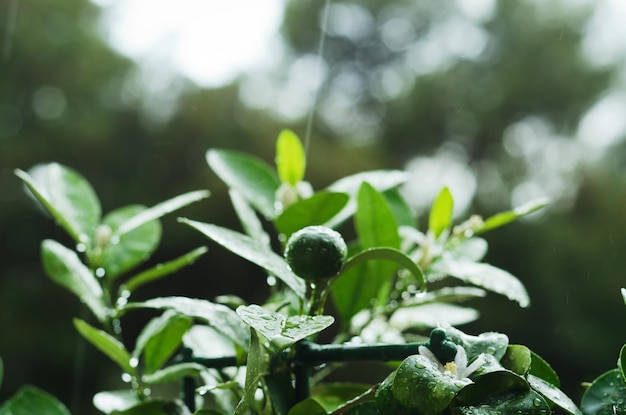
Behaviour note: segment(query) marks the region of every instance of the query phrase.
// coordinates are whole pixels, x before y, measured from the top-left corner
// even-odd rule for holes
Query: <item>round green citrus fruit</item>
[[[341,235],[337,232],[325,226],[310,226],[301,229],[291,235],[286,245],[285,254],[285,258],[294,273],[300,277],[307,280],[321,280],[330,278],[338,274],[342,268],[347,254],[347,246]]]

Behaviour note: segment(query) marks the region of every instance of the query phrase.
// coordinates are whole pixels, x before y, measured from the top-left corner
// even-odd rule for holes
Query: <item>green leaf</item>
[[[191,264],[208,251],[207,247],[199,247],[192,251],[171,261],[164,263],[160,263],[153,267],[138,274],[130,279],[123,285],[122,290],[134,291],[141,286],[147,283],[158,279],[173,273],[182,268]]]
[[[433,202],[429,217],[429,229],[437,239],[445,230],[450,228],[452,224],[453,212],[453,197],[448,187],[444,187],[436,197]]]
[[[230,187],[235,189],[254,207],[269,220],[276,216],[275,201],[275,192],[281,184],[272,168],[266,163],[259,159],[246,154],[227,150],[212,149],[208,151],[206,156],[208,164],[221,179]]]
[[[119,228],[130,219],[146,211],[146,207],[139,205],[131,205],[114,210],[106,215],[102,224],[109,227],[113,235],[97,257],[92,258],[96,265],[103,268],[107,278],[113,279],[147,260],[157,247],[161,237],[161,223],[157,220],[153,220],[122,234],[117,237]]]
[[[526,375],[530,369],[532,360],[531,351],[526,346],[520,345],[508,345],[506,352],[500,361],[503,367],[519,375]]]
[[[358,397],[362,397],[368,394],[373,395],[372,385],[356,383],[334,382],[332,383],[319,383],[314,386],[311,391],[312,397],[314,399],[328,412],[332,412],[343,406],[348,402]]]
[[[462,260],[474,262],[480,262],[485,256],[488,249],[488,244],[484,239],[477,237],[473,237],[468,239],[464,239],[450,247],[447,247],[446,255],[456,260]]]
[[[267,369],[266,355],[257,335],[255,330],[250,329],[250,341],[245,382],[244,395],[237,406],[233,415],[241,415],[245,414],[250,404],[254,401],[255,395],[258,385]]]
[[[382,192],[384,197],[394,214],[398,226],[407,226],[412,228],[416,228],[416,223],[414,213],[409,206],[406,200],[395,187]]]
[[[123,310],[142,308],[165,309],[170,309],[191,317],[201,319],[218,331],[222,333],[236,344],[244,348],[248,347],[249,339],[248,328],[233,310],[223,305],[210,302],[206,300],[172,296],[173,297],[159,297],[136,303],[128,303]]]
[[[510,390],[494,395],[483,401],[477,406],[465,406],[454,409],[451,414],[470,415],[516,414],[523,415],[543,415],[552,413],[550,407],[547,403],[539,394],[532,390]]]
[[[119,225],[113,234],[113,238],[119,237],[140,227],[143,225],[177,210],[183,207],[208,197],[211,194],[205,190],[186,193],[160,203],[150,208],[141,211],[129,218]]]
[[[142,361],[144,366],[145,372],[149,374],[153,372],[164,364],[180,346],[183,336],[192,325],[192,318],[171,311],[167,311],[162,315],[151,320],[142,330],[137,339],[133,357],[138,358],[143,355]]]
[[[289,410],[288,415],[325,415],[328,413],[324,408],[318,401],[313,398],[308,398],[298,403]]]
[[[116,411],[123,411],[141,403],[142,401],[134,390],[119,390],[117,391],[105,391],[95,394],[93,398],[93,403],[96,408],[107,415]]]
[[[461,346],[466,350],[468,360],[470,361],[483,353],[494,356],[497,362],[506,354],[508,343],[508,337],[504,334],[496,332],[488,332],[482,333],[477,336],[467,334],[453,327],[445,327],[446,334],[448,339]]]
[[[569,397],[558,388],[542,379],[532,375],[528,375],[527,379],[533,389],[554,405],[558,406],[569,414],[574,415],[583,415],[580,410]]]
[[[86,179],[74,170],[57,163],[52,163],[33,167],[29,173],[19,170],[15,170],[15,174],[22,180],[41,204],[73,239],[78,244],[82,244],[87,251],[92,247],[95,230],[99,222],[101,214],[101,205],[94,190]]]
[[[450,276],[500,294],[504,295],[511,300],[518,302],[521,307],[526,307],[530,304],[530,300],[527,291],[521,282],[515,277],[506,271],[484,263],[477,263],[469,261],[458,261],[443,259],[432,264],[429,270],[436,274],[429,274],[429,277],[438,278],[437,274],[444,276]]]
[[[343,193],[347,193],[350,197],[350,201],[339,214],[334,217],[326,226],[335,227],[344,222],[356,211],[357,204],[356,197],[363,182],[367,182],[373,187],[380,192],[397,187],[408,179],[408,173],[403,171],[393,170],[386,171],[385,170],[364,172],[342,178],[331,185],[326,189],[332,192]]]
[[[400,250],[388,247],[374,247],[361,251],[347,259],[343,269],[347,270],[356,265],[371,260],[378,260],[391,261],[411,272],[422,290],[425,289],[426,285],[425,279],[421,270],[418,265],[414,263],[410,257]]]
[[[58,400],[53,396],[33,386],[24,386],[12,397],[3,404],[0,408],[0,415],[70,415],[69,410]]]
[[[208,224],[182,218],[178,220],[194,228],[227,249],[236,254],[259,266],[282,281],[297,294],[299,298],[304,298],[306,291],[306,287],[305,282],[293,273],[284,259],[272,251],[266,245],[254,240],[247,236],[238,232],[212,224]]]
[[[42,260],[44,269],[49,277],[54,281],[68,289],[80,298],[89,308],[100,321],[104,321],[107,317],[107,308],[104,302],[104,294],[102,289],[98,282],[90,270],[82,263],[77,254],[73,251],[53,240],[44,240],[42,243]]]
[[[294,232],[307,226],[316,225],[324,225],[342,210],[349,201],[349,196],[344,193],[334,193],[326,191],[321,191],[306,199],[300,200],[290,205],[274,220],[274,224],[279,232],[288,237]]]
[[[74,325],[81,335],[121,367],[123,371],[133,376],[136,376],[136,368],[131,363],[131,356],[122,343],[109,334],[90,325],[84,321],[79,319],[74,319]]]
[[[474,382],[468,385],[461,390],[455,399],[455,406],[473,406],[481,404],[486,400],[499,394],[515,390],[522,390],[527,391],[531,388],[525,378],[510,371],[506,370],[495,370],[474,378]]]
[[[290,130],[283,130],[279,135],[276,145],[276,165],[279,178],[283,183],[287,183],[294,186],[298,183],[303,180],[306,168],[306,156],[301,142],[297,135]]]
[[[626,382],[626,345],[625,343],[620,350],[617,366],[624,382]],[[1,377],[0,375],[0,379],[1,381]]]
[[[407,307],[402,307],[395,311],[389,321],[391,327],[402,331],[413,328],[436,328],[440,323],[444,322],[456,326],[469,323],[477,320],[479,316],[478,311],[472,308],[459,306],[455,304],[434,303],[423,304]]]
[[[193,356],[198,357],[210,358],[232,356],[236,354],[235,343],[223,334],[212,327],[204,325],[194,325],[184,334],[183,341],[185,346],[190,348],[193,352]],[[246,331],[246,335],[248,335],[247,327],[242,325]],[[245,362],[245,357],[240,361]]]
[[[529,202],[512,210],[496,214],[486,219],[481,227],[474,232],[478,234],[507,224],[524,216],[526,216],[541,209],[549,204],[549,199],[545,198],[540,198]]]
[[[244,230],[248,236],[264,245],[269,246],[271,241],[269,236],[265,230],[255,211],[251,207],[249,203],[242,197],[238,191],[234,189],[230,189],[229,194],[235,211]]]
[[[93,399],[94,406],[103,413],[113,415],[191,415],[189,411],[183,403],[178,401],[169,401],[158,399],[140,399],[134,391],[126,390],[118,391],[101,392],[95,395]]]
[[[157,371],[142,376],[142,380],[147,384],[156,384],[176,382],[186,377],[195,377],[207,369],[203,365],[196,363],[179,363],[177,364],[171,365]]]
[[[542,379],[558,388],[560,387],[560,382],[559,378],[557,374],[554,370],[545,360],[535,353],[536,352],[531,351],[531,366],[529,372],[532,375]]]
[[[582,396],[581,405],[582,412],[585,414],[602,415],[609,415],[626,413],[626,384],[622,379],[621,374],[619,369],[612,369],[596,378]]]
[[[257,305],[239,306],[236,311],[243,321],[252,327],[264,336],[277,350],[282,351],[294,344],[298,341],[317,333],[329,327],[334,321],[333,316],[324,316],[320,315],[316,316],[301,315],[288,317],[282,314],[265,309]]]

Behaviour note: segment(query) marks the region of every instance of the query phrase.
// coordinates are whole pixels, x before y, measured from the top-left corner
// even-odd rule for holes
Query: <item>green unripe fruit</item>
[[[321,226],[310,226],[301,229],[291,235],[287,243],[285,251],[285,258],[294,273],[300,277],[307,280],[322,280],[330,278],[336,275],[341,271],[347,255],[347,246],[341,235],[337,232],[327,227]]]

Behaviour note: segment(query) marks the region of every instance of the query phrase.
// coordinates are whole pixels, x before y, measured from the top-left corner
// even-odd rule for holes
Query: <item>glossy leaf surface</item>
[[[44,240],[42,243],[42,260],[44,268],[47,274],[52,280],[68,289],[80,298],[89,308],[100,321],[105,321],[107,314],[107,310],[103,298],[103,290],[93,274],[82,262],[76,253],[57,242],[52,240]]]
[[[263,245],[269,246],[270,242],[270,237],[264,229],[262,224],[254,210],[246,199],[242,197],[238,191],[230,188],[229,193],[233,207],[246,234]]]
[[[64,228],[77,244],[84,244],[87,250],[93,246],[93,239],[95,230],[99,222],[101,214],[101,205],[95,192],[87,180],[77,172],[56,162],[44,165],[36,166],[27,173],[16,169],[15,174],[22,180],[37,199],[59,224]]]
[[[476,230],[476,233],[481,233],[507,224],[515,220],[537,211],[541,209],[549,204],[549,199],[545,198],[541,198],[529,202],[512,210],[496,214],[488,218],[484,221],[483,226]]]
[[[323,330],[330,326],[334,321],[333,316],[315,316],[301,315],[288,317],[282,314],[265,309],[257,305],[237,307],[237,314],[248,324],[269,340],[272,345],[278,350],[281,351],[294,344],[298,341]]]
[[[246,154],[233,151],[213,149],[207,152],[207,162],[213,170],[228,186],[237,190],[245,199],[268,219],[274,218],[276,214],[275,203],[275,193],[280,185],[280,181],[273,170],[268,164],[257,158]]]
[[[44,391],[32,386],[24,386],[13,396],[0,406],[0,415],[70,415],[69,410],[58,400],[55,397]]]
[[[282,281],[297,294],[300,298],[304,297],[306,289],[304,281],[295,275],[291,270],[283,258],[272,251],[265,245],[241,233],[225,228],[216,225],[198,222],[186,219],[180,219],[180,221],[196,229],[212,240],[234,253],[263,268],[268,272]]]
[[[626,413],[626,385],[621,376],[619,369],[612,369],[595,379],[582,396],[581,407],[583,414],[590,415],[609,415]]]
[[[229,338],[235,343],[245,348],[249,345],[249,332],[248,328],[241,320],[233,310],[221,304],[217,304],[206,300],[183,297],[171,296],[173,297],[160,297],[137,303],[129,303],[123,308],[126,310],[140,308],[149,308],[166,310],[171,309],[188,316],[204,320],[211,326]]]
[[[130,205],[114,210],[105,216],[102,223],[111,229],[113,235],[102,251],[97,265],[105,270],[105,277],[114,279],[148,259],[157,247],[161,237],[162,228],[160,222],[156,220],[145,223],[127,232],[122,233],[118,236],[120,227],[129,220],[145,211],[146,207],[139,205]]]
[[[438,194],[434,200],[431,209],[429,217],[429,231],[437,238],[446,230],[450,228],[452,224],[453,210],[453,206],[454,204],[452,195],[448,187],[444,187]]]
[[[115,362],[128,374],[134,375],[137,369],[131,365],[131,356],[125,348],[123,344],[112,336],[105,332],[90,325],[84,321],[79,319],[74,319],[74,325],[84,338]]]
[[[274,221],[277,230],[288,237],[294,232],[307,226],[318,225],[323,225],[327,223],[345,207],[350,197],[344,193],[337,193],[322,191],[315,194],[309,198],[300,200],[295,203],[288,206]]]
[[[583,415],[580,410],[568,396],[557,387],[546,381],[533,375],[528,375],[527,379],[532,388],[553,404],[559,407],[570,415]]]
[[[511,390],[491,397],[476,406],[465,406],[453,409],[452,414],[461,415],[485,415],[504,414],[527,415],[546,415],[552,413],[550,408],[545,400],[533,390]]]

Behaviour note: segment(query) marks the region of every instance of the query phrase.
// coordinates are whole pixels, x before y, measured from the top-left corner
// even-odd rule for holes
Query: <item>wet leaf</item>
[[[294,232],[307,226],[318,225],[324,225],[343,209],[348,202],[349,196],[344,193],[334,193],[325,191],[321,191],[306,199],[300,200],[288,206],[274,221],[277,231],[288,237]]]
[[[142,379],[144,383],[151,384],[169,383],[179,381],[186,377],[197,377],[201,372],[207,370],[203,365],[196,363],[178,363],[166,367],[149,374],[143,375]]]
[[[609,415],[626,413],[626,384],[622,379],[621,374],[619,369],[612,369],[595,379],[582,396],[581,407],[583,413],[591,415]]]
[[[288,317],[282,314],[265,309],[257,305],[251,305],[249,306],[240,306],[236,310],[241,319],[260,333],[278,350],[282,351],[294,344],[298,341],[317,333],[329,327],[334,321],[333,316],[315,316],[301,315]]]
[[[0,415],[70,415],[69,410],[57,399],[48,393],[33,386],[23,386],[16,394],[10,398],[0,406]]]
[[[560,387],[560,382],[559,378],[557,374],[547,362],[533,351],[531,351],[531,366],[529,372],[532,375],[542,379],[547,382],[558,388]]]
[[[237,406],[233,415],[241,415],[245,414],[248,408],[253,401],[259,384],[267,368],[268,362],[267,364],[266,354],[260,342],[255,330],[250,329],[250,341],[247,364],[245,383],[244,395]]]
[[[74,319],[74,324],[76,328],[81,334],[87,340],[121,367],[123,371],[131,375],[136,376],[136,368],[131,363],[131,356],[122,343],[109,334],[90,325],[84,321],[79,319]]]
[[[552,413],[550,408],[545,400],[538,394],[531,390],[513,390],[504,392],[489,398],[476,406],[463,406],[458,408],[454,408],[451,413],[457,415],[496,415],[505,414],[528,415],[544,415]]]
[[[479,315],[478,311],[472,308],[459,306],[454,304],[436,303],[431,303],[405,307],[400,307],[391,317],[389,322],[392,327],[402,331],[412,328],[434,328],[443,322],[456,326],[469,323],[478,319]]]
[[[233,207],[246,234],[263,245],[268,246],[270,245],[270,237],[264,229],[263,226],[256,213],[247,200],[241,196],[237,190],[230,188],[229,193]]]
[[[533,389],[543,396],[546,399],[553,404],[559,407],[571,415],[582,415],[582,413],[570,398],[558,388],[542,379],[532,375],[528,375],[527,379]]]
[[[325,415],[328,413],[321,404],[316,400],[312,398],[308,398],[300,402],[294,406],[289,410],[288,415]]]
[[[82,262],[76,253],[55,241],[51,240],[44,240],[42,243],[42,260],[44,268],[47,274],[52,280],[68,289],[80,298],[100,321],[104,321],[107,317],[107,308],[104,302],[104,296],[102,288],[92,273]]]
[[[282,281],[297,294],[299,298],[304,298],[306,290],[305,282],[293,273],[283,258],[272,251],[265,245],[245,235],[235,231],[215,225],[198,222],[183,218],[179,221],[196,229],[212,240],[236,254],[261,267]]]
[[[498,370],[492,371],[472,379],[475,381],[468,385],[460,391],[455,400],[454,406],[476,406],[481,404],[490,398],[509,391],[520,390],[528,391],[531,388],[525,378],[507,370]]]
[[[445,329],[448,339],[459,345],[463,346],[467,353],[468,360],[472,360],[482,353],[494,356],[498,362],[505,355],[508,344],[508,338],[505,334],[494,332],[488,332],[482,333],[477,336],[467,334],[453,327],[446,326]]]
[[[147,223],[164,216],[190,204],[206,198],[211,194],[208,191],[202,190],[187,193],[180,195],[160,203],[150,208],[144,210],[124,221],[117,229],[113,235],[119,237]]]
[[[161,237],[161,225],[159,221],[153,220],[133,229],[118,236],[118,229],[126,222],[147,209],[143,206],[139,205],[130,205],[115,210],[106,215],[103,221],[103,225],[108,226],[112,233],[111,237],[103,248],[101,253],[92,259],[98,267],[103,267],[106,278],[114,279],[147,260],[157,247]]]
[[[375,189],[380,192],[397,187],[408,179],[408,173],[404,171],[394,170],[380,170],[378,171],[371,171],[358,173],[354,175],[344,177],[330,185],[327,189],[332,192],[346,193],[350,196],[350,200],[341,212],[332,219],[326,226],[335,227],[344,222],[355,213],[357,207],[356,198],[358,192],[363,182],[367,182]]]
[[[200,247],[192,251],[173,260],[164,263],[160,263],[151,268],[141,272],[128,280],[123,286],[122,290],[127,290],[131,293],[141,286],[171,274],[182,268],[191,264],[197,260],[201,256],[207,252],[207,247]]]
[[[275,201],[275,194],[280,184],[279,180],[271,166],[259,159],[246,154],[228,150],[212,149],[207,152],[206,158],[209,165],[213,170],[229,187],[234,189],[268,219],[272,219],[276,216]]]
[[[520,281],[514,276],[506,271],[484,263],[477,263],[469,261],[459,261],[444,259],[431,264],[430,271],[442,275],[447,275],[500,294],[504,295],[511,300],[516,301],[522,307],[526,307],[531,303],[526,289]]]
[[[143,364],[145,373],[150,374],[163,365],[179,347],[182,341],[183,336],[193,323],[190,317],[168,310],[160,316],[153,319],[143,328],[137,339],[133,357],[138,358],[142,356],[140,360]]]
[[[90,250],[93,245],[95,230],[100,220],[101,212],[101,205],[95,192],[87,180],[81,175],[72,169],[57,163],[52,163],[36,166],[27,173],[21,170],[15,170],[15,174],[21,179],[36,198],[58,223],[64,228],[77,244],[83,244],[86,250]]]
[[[618,361],[618,368],[622,377],[623,381],[626,382],[626,345],[625,343],[620,350]]]
[[[521,375],[526,375],[530,369],[532,360],[531,351],[526,346],[520,345],[509,345],[505,354],[500,361],[503,367],[514,372],[515,373]]]

